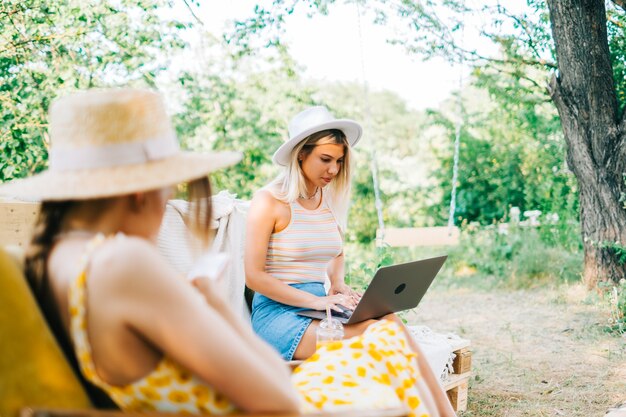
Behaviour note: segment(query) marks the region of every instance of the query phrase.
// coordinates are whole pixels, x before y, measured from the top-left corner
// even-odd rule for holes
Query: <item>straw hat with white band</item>
[[[307,109],[296,115],[290,122],[288,126],[289,137],[278,149],[273,156],[273,162],[279,165],[285,166],[289,165],[292,151],[296,145],[309,136],[313,134],[324,130],[335,129],[341,130],[345,135],[351,147],[355,145],[360,139],[362,132],[361,126],[353,120],[345,119],[337,119],[323,106],[315,106]]]
[[[203,177],[214,171],[234,164],[242,158],[239,152],[216,152],[203,154],[181,151],[161,96],[157,93],[145,90],[113,89],[109,90],[90,90],[73,94],[57,100],[51,105],[49,113],[49,129],[51,144],[49,152],[49,169],[41,174],[0,185],[0,195],[30,200],[51,201],[101,198],[160,188]]]

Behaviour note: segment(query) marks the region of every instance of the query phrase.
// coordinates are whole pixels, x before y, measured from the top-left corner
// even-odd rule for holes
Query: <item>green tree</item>
[[[494,74],[485,75],[479,73],[473,87],[466,88],[464,93],[463,127],[461,131],[456,206],[456,222],[477,221],[483,224],[489,224],[506,218],[510,207],[515,206],[523,210],[540,210],[544,213],[557,213],[562,220],[577,220],[576,180],[565,166],[565,151],[556,110],[541,97],[528,92],[524,93],[520,78],[510,78],[500,74],[497,78]],[[435,149],[441,163],[441,168],[433,171],[439,187],[450,190],[457,111],[451,111],[457,105],[451,104],[438,111],[431,111],[434,125],[443,127],[443,133],[437,136],[437,140],[444,140],[446,145]],[[444,204],[435,205],[429,212],[441,222],[447,220],[450,192],[443,194]],[[447,114],[453,114],[452,119]]]
[[[68,91],[98,87],[129,85],[154,87],[157,75],[168,67],[168,62],[162,58],[185,46],[180,36],[188,25],[165,17],[165,12],[169,6],[165,0],[76,1],[72,0],[47,1],[43,0],[3,0],[0,5],[0,181],[5,181],[42,170],[47,164],[48,137],[47,132],[47,112],[49,104],[55,97]]]

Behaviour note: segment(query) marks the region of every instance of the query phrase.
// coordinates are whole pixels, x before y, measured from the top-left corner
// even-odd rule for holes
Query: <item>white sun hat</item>
[[[284,167],[289,164],[291,157],[291,152],[296,145],[309,136],[317,132],[330,129],[337,129],[342,131],[345,135],[351,147],[355,146],[361,137],[362,133],[362,128],[357,122],[347,119],[336,119],[325,106],[313,106],[297,114],[289,123],[288,128],[289,138],[277,149],[272,158],[273,162]]]
[[[49,129],[51,146],[49,150],[49,170],[31,177],[0,184],[0,195],[34,201],[80,200],[107,197],[157,189],[203,177],[214,171],[234,164],[242,158],[239,152],[214,152],[201,154],[181,151],[160,94],[147,90],[121,89],[88,90],[64,97],[53,102],[49,112]]]

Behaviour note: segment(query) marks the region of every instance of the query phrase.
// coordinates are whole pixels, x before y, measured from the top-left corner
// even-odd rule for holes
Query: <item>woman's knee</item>
[[[380,318],[383,319],[395,322],[399,324],[404,325],[404,323],[400,317],[399,317],[394,313],[390,313],[386,315]]]

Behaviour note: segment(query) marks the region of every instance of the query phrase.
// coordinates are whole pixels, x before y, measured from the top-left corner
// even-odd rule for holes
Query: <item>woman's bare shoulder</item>
[[[109,239],[95,252],[90,264],[90,274],[94,276],[105,275],[107,280],[112,284],[119,280],[125,282],[131,276],[134,285],[140,285],[144,280],[153,284],[161,277],[165,277],[176,274],[159,252],[157,248],[152,242],[140,237],[121,235]]]
[[[270,190],[264,188],[255,192],[252,199],[252,203],[264,204],[275,205],[281,202],[272,194]]]
[[[108,239],[103,243],[102,248],[99,252],[99,257],[107,257],[109,256],[114,258],[121,257],[131,257],[140,260],[147,258],[151,258],[158,255],[158,251],[153,243],[143,237],[119,234]]]
[[[267,214],[272,214],[274,217],[277,212],[284,204],[284,203],[278,200],[269,190],[265,189],[261,189],[256,192],[253,197],[251,201],[250,209],[254,212],[261,212]]]

